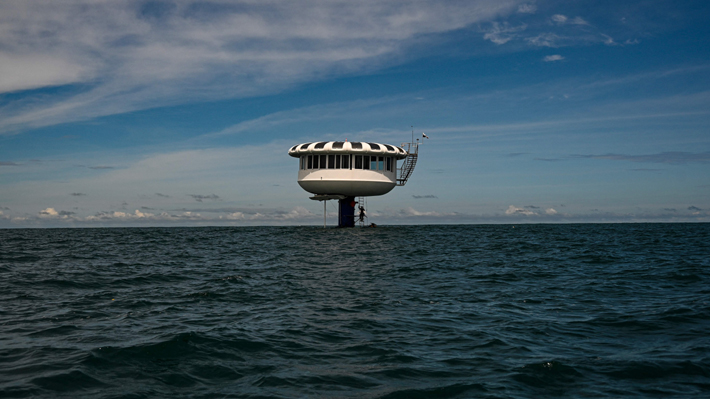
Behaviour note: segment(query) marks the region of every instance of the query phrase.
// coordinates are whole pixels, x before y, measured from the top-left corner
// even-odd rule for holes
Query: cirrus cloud
[[[484,39],[489,40],[494,43],[498,45],[502,45],[514,39],[519,36],[520,32],[524,31],[528,26],[524,24],[516,27],[511,27],[507,22],[501,23],[497,22],[493,22],[489,31],[484,34]]]
[[[564,60],[564,57],[558,54],[554,55],[549,55],[543,58],[544,63],[545,62],[549,62],[558,61]]]
[[[215,0],[208,3],[191,0],[144,1],[77,0],[66,2],[43,0],[9,0],[0,3],[0,93],[25,91],[64,85],[66,89],[29,95],[27,101],[17,102],[0,110],[0,132],[13,132],[23,129],[188,102],[238,98],[277,92],[301,83],[339,75],[364,72],[399,61],[408,47],[433,35],[492,20],[501,15],[514,13],[523,0],[433,1],[400,0],[385,2],[369,0],[355,2],[306,0],[295,3],[265,0],[260,2]]]

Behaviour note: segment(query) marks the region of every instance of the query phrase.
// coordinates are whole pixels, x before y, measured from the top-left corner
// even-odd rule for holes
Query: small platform
[[[308,198],[312,200],[322,201],[333,200],[339,200],[344,199],[347,197],[344,195],[323,195],[319,194]]]

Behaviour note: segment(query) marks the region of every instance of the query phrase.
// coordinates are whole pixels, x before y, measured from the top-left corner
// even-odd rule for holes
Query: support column
[[[339,200],[339,208],[338,227],[354,227],[355,223],[355,197],[348,197]]]

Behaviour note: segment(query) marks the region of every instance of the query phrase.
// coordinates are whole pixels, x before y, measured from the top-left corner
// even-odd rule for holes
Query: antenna
[[[414,136],[413,131],[413,129],[414,131],[413,126],[411,126],[412,130],[412,141],[410,142],[414,143]]]

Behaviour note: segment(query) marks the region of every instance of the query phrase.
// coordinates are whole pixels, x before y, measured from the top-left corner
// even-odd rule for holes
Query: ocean
[[[531,224],[515,225],[380,226],[376,228],[262,227],[48,229],[0,229],[0,398],[150,398],[161,397],[230,398],[604,398],[646,397],[685,398],[710,397],[710,224]]]

